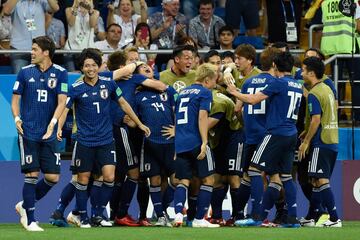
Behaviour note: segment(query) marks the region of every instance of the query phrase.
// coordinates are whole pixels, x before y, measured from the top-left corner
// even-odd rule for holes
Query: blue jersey
[[[122,91],[111,78],[107,78],[100,75],[97,82],[93,87],[82,80],[73,84],[70,89],[67,104],[67,108],[71,108],[74,103],[75,110],[75,116],[78,129],[76,138],[79,143],[88,147],[102,146],[103,145],[110,144],[113,140],[112,123],[110,113],[112,100],[117,101],[122,95]]]
[[[245,142],[248,144],[256,144],[260,143],[265,135],[266,131],[266,118],[267,100],[260,101],[260,103],[253,105],[245,103],[243,111],[243,118],[245,126],[244,130],[245,136]],[[258,75],[247,79],[243,85],[241,92],[244,94],[254,94],[264,89],[269,83],[269,82],[274,81],[274,77],[268,73],[261,73]]]
[[[139,74],[134,74],[131,79],[127,80],[124,80],[116,81],[116,83],[121,89],[123,93],[123,96],[132,107],[135,108],[135,92],[136,88],[142,84],[142,83],[148,78],[144,76]],[[113,124],[117,126],[121,126],[123,123],[123,119],[125,115],[125,114],[116,102],[113,102],[111,108],[111,116]]]
[[[338,151],[338,144],[326,144],[322,142],[321,137],[321,124],[320,124],[315,135],[314,136],[311,141],[311,145],[314,147],[326,148],[332,150],[336,152]],[[322,111],[320,103],[316,96],[310,93],[308,96],[308,104],[312,106],[309,109],[311,117],[313,115],[322,115]]]
[[[274,80],[270,81],[268,85],[265,89],[261,90],[262,93],[268,96],[268,107],[266,110],[266,127],[267,133],[275,135],[286,136],[291,136],[297,133],[296,122],[300,104],[302,96],[302,84],[297,81],[291,76],[288,75],[281,78],[274,78]]]
[[[48,68],[45,72],[41,71],[38,66],[32,64],[22,68],[18,74],[17,79],[14,85],[13,92],[15,94],[21,95],[21,100],[20,115],[23,122],[22,127],[24,131],[24,138],[35,141],[42,141],[42,136],[46,133],[48,125],[52,118],[58,103],[58,94],[67,94],[68,86],[68,78],[67,71],[59,65],[54,64]],[[56,137],[56,131],[54,131],[52,135],[45,141],[53,141]]]
[[[212,95],[211,91],[199,84],[194,84],[190,86],[183,89],[179,94],[176,104],[175,113],[176,111],[175,145],[175,149],[176,153],[186,152],[191,150],[197,147],[202,144],[198,123],[199,113],[200,110],[205,110],[210,112],[212,99]]]
[[[148,138],[148,140],[159,144],[166,144],[174,142],[173,138],[168,140],[162,135],[161,131],[163,126],[174,125],[174,110],[177,93],[173,87],[169,87],[166,91],[162,93],[155,90],[151,90],[147,89],[136,94],[136,111],[144,124],[150,128],[151,134]]]

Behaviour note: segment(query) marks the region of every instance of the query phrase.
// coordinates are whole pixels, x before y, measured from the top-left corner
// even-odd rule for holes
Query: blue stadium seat
[[[8,65],[4,65],[6,66],[0,66],[0,74],[11,74],[12,72],[12,67]]]
[[[216,15],[220,17],[225,21],[225,8],[223,7],[215,7],[214,11],[214,15]]]
[[[162,10],[162,6],[156,6],[152,7],[148,7],[147,13],[148,11],[148,16],[150,16],[155,13],[157,12],[161,12]]]

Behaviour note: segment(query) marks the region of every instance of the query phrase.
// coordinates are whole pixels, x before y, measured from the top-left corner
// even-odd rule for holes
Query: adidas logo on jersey
[[[35,79],[32,77],[33,78],[29,79],[29,82],[35,82]]]
[[[88,97],[88,96],[85,92],[82,96],[82,98],[84,98]]]
[[[316,172],[319,173],[323,173],[323,171],[324,170],[320,169]]]
[[[148,100],[145,96],[144,98],[143,96],[142,101],[144,101]]]
[[[263,162],[259,165],[262,166],[266,167],[265,166],[265,162]]]

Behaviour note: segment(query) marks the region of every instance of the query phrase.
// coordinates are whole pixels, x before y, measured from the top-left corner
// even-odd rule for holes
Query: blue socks
[[[276,200],[278,199],[280,195],[280,191],[282,187],[280,184],[274,182],[270,182],[266,191],[264,194],[262,202],[262,214],[261,212],[262,220],[263,220],[267,218],[268,214],[274,205]]]
[[[163,216],[163,208],[161,198],[161,186],[152,186],[151,184],[149,191],[150,189],[150,194],[151,198],[154,208],[156,215],[158,218]]]
[[[36,184],[36,201],[37,201],[43,198],[52,187],[56,184],[55,182],[51,182],[43,178]]]
[[[237,193],[237,198],[238,198],[237,202],[234,202],[232,203],[238,206],[237,209],[238,213],[237,211],[236,217],[237,219],[241,219],[245,217],[244,214],[244,210],[247,203],[250,197],[251,191],[251,183],[247,181],[244,179],[242,179],[241,182],[240,186]],[[234,209],[234,205],[233,204],[233,209]]]
[[[35,195],[36,189],[37,177],[25,177],[24,181],[23,192],[22,191],[23,199],[23,207],[26,211],[27,215],[28,225],[32,224],[30,223],[36,221],[34,217],[35,203]]]
[[[170,205],[171,203],[174,199],[174,194],[176,187],[173,186],[170,181],[169,181],[168,185],[163,194],[162,202],[164,210],[166,211],[166,210]]]
[[[178,184],[174,193],[174,205],[175,213],[182,213],[186,199],[188,187],[182,184]]]
[[[335,203],[334,196],[331,190],[331,188],[329,183],[328,183],[319,187],[319,192],[320,190],[323,205],[326,207],[330,216],[330,220],[333,222],[337,221],[339,219],[337,213]]]
[[[288,216],[295,217],[296,219],[297,215],[297,211],[296,194],[296,188],[292,179],[292,176],[288,176],[288,177],[281,178],[285,192],[285,198],[288,208]]]
[[[117,216],[118,218],[122,218],[126,216],[128,212],[128,209],[135,192],[138,181],[127,177],[123,185],[121,192],[121,199],[119,208]]]
[[[98,214],[100,206],[101,205],[100,202],[102,195],[102,188],[103,182],[101,181],[94,180],[91,186],[90,193],[91,214],[91,217],[94,217],[100,215]]]
[[[101,190],[101,194],[98,209],[98,216],[103,216],[104,211],[106,207],[106,206],[110,200],[113,192],[114,182],[110,182],[104,181],[103,182]]]
[[[261,203],[263,195],[264,187],[263,180],[259,171],[249,170],[248,169],[248,174],[251,180],[251,192],[252,212],[252,216],[257,215],[261,215]]]
[[[73,198],[75,194],[76,190],[75,186],[76,184],[77,183],[72,181],[66,185],[62,191],[60,197],[56,210],[60,212],[63,215],[66,208]]]
[[[213,187],[211,186],[205,185],[201,185],[200,188],[197,201],[197,209],[195,217],[197,219],[203,219],[205,215],[206,214],[210,204],[212,192],[213,192]]]
[[[214,219],[218,219],[222,218],[222,204],[225,197],[227,188],[224,187],[226,186],[223,186],[219,188],[214,188],[212,194],[211,200],[212,214],[212,218]]]
[[[81,221],[85,221],[88,219],[87,212],[87,202],[88,198],[87,185],[80,184],[78,181],[76,184],[76,201],[77,209],[80,214]]]
[[[189,196],[188,198],[188,202],[187,217],[187,221],[192,221],[195,217],[196,212],[196,208],[198,196],[196,195],[192,196]]]

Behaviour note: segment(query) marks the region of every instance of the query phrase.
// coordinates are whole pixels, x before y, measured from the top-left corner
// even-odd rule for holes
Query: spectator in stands
[[[3,13],[6,15],[11,15],[12,19],[12,27],[10,44],[11,48],[21,50],[31,50],[32,43],[32,39],[36,38],[36,37],[45,35],[45,11],[56,12],[59,8],[56,0],[41,0],[37,1],[19,0],[8,0],[3,6]],[[11,61],[14,73],[18,73],[22,67],[28,65],[30,62],[30,54],[11,54]]]
[[[183,14],[179,13],[179,0],[163,0],[162,3],[163,11],[156,13],[149,17],[148,22],[151,29],[151,34],[155,43],[162,49],[168,49],[173,48],[178,40],[182,37],[186,36],[187,30],[187,22],[186,18]]]
[[[182,0],[180,5],[181,5],[180,11],[185,15],[187,19],[191,19],[195,17],[198,13],[198,8],[200,0]]]
[[[152,40],[150,28],[148,24],[146,23],[139,23],[136,27],[135,32],[135,36],[132,42],[127,45],[126,48],[131,47],[135,47],[139,50],[158,50],[157,45],[152,43]],[[140,54],[140,61],[147,63],[147,64],[153,68],[155,63],[156,54]]]
[[[266,0],[267,9],[268,31],[268,39],[269,43],[280,42],[278,41],[290,43],[298,44],[300,39],[300,26],[302,10],[302,1],[292,0]],[[289,32],[287,28],[294,30]],[[295,34],[297,35],[295,40]]]
[[[125,46],[131,42],[132,42],[134,37],[135,29],[138,23],[142,22],[146,22],[147,18],[147,6],[145,0],[140,0],[141,11],[141,15],[133,14],[134,10],[133,4],[131,0],[121,0],[119,4],[119,15],[115,15],[115,9],[113,4],[108,5],[109,12],[107,20],[107,25],[114,23],[116,23],[122,27],[122,36],[120,42],[121,46]]]
[[[95,41],[101,41],[105,39],[106,37],[105,27],[103,19],[99,14],[98,22],[96,26],[94,31],[95,35]]]
[[[72,50],[81,50],[85,48],[94,47],[94,30],[98,22],[99,12],[94,9],[93,0],[74,0],[73,6],[66,9],[66,16],[68,24],[68,37],[67,41],[65,45],[65,49]],[[68,71],[75,71],[75,66],[73,57],[70,55],[66,55],[66,62]]]
[[[122,33],[122,29],[120,25],[113,23],[108,26],[106,32],[106,39],[102,41],[99,41],[95,42],[95,47],[100,50],[112,50],[116,51],[121,49],[120,42],[121,37]],[[108,54],[103,54],[102,59],[104,64],[105,63],[106,63],[108,58]]]
[[[225,22],[219,17],[213,14],[214,10],[214,4],[213,0],[200,0],[199,5],[199,15],[194,18],[190,20],[189,27],[189,34],[197,43],[200,48],[204,48],[208,49],[217,45],[218,45],[218,38],[217,40],[219,29],[224,26],[225,26]]]
[[[233,43],[235,37],[233,28],[227,25],[226,25],[222,27],[221,27],[218,32],[219,40],[218,45],[214,46],[213,49],[226,50],[234,50]]]
[[[65,29],[63,22],[56,18],[54,18],[54,13],[46,13],[46,22],[45,20],[46,36],[47,36],[51,39],[52,39],[55,44],[56,49],[62,49],[65,45],[66,38]]]
[[[1,3],[3,4],[0,4],[0,49],[4,49],[8,48],[8,39],[10,39],[12,25],[11,22],[11,16],[7,15],[4,14],[4,11],[2,5],[5,3]],[[2,2],[1,0],[0,2]]]
[[[227,0],[225,7],[225,21],[227,25],[231,26],[234,30],[236,35],[238,35],[240,27],[241,17],[243,18],[245,26],[247,30],[247,36],[256,36],[256,29],[260,26],[259,14],[259,10],[258,1],[254,0]],[[273,16],[278,18],[278,15]]]

